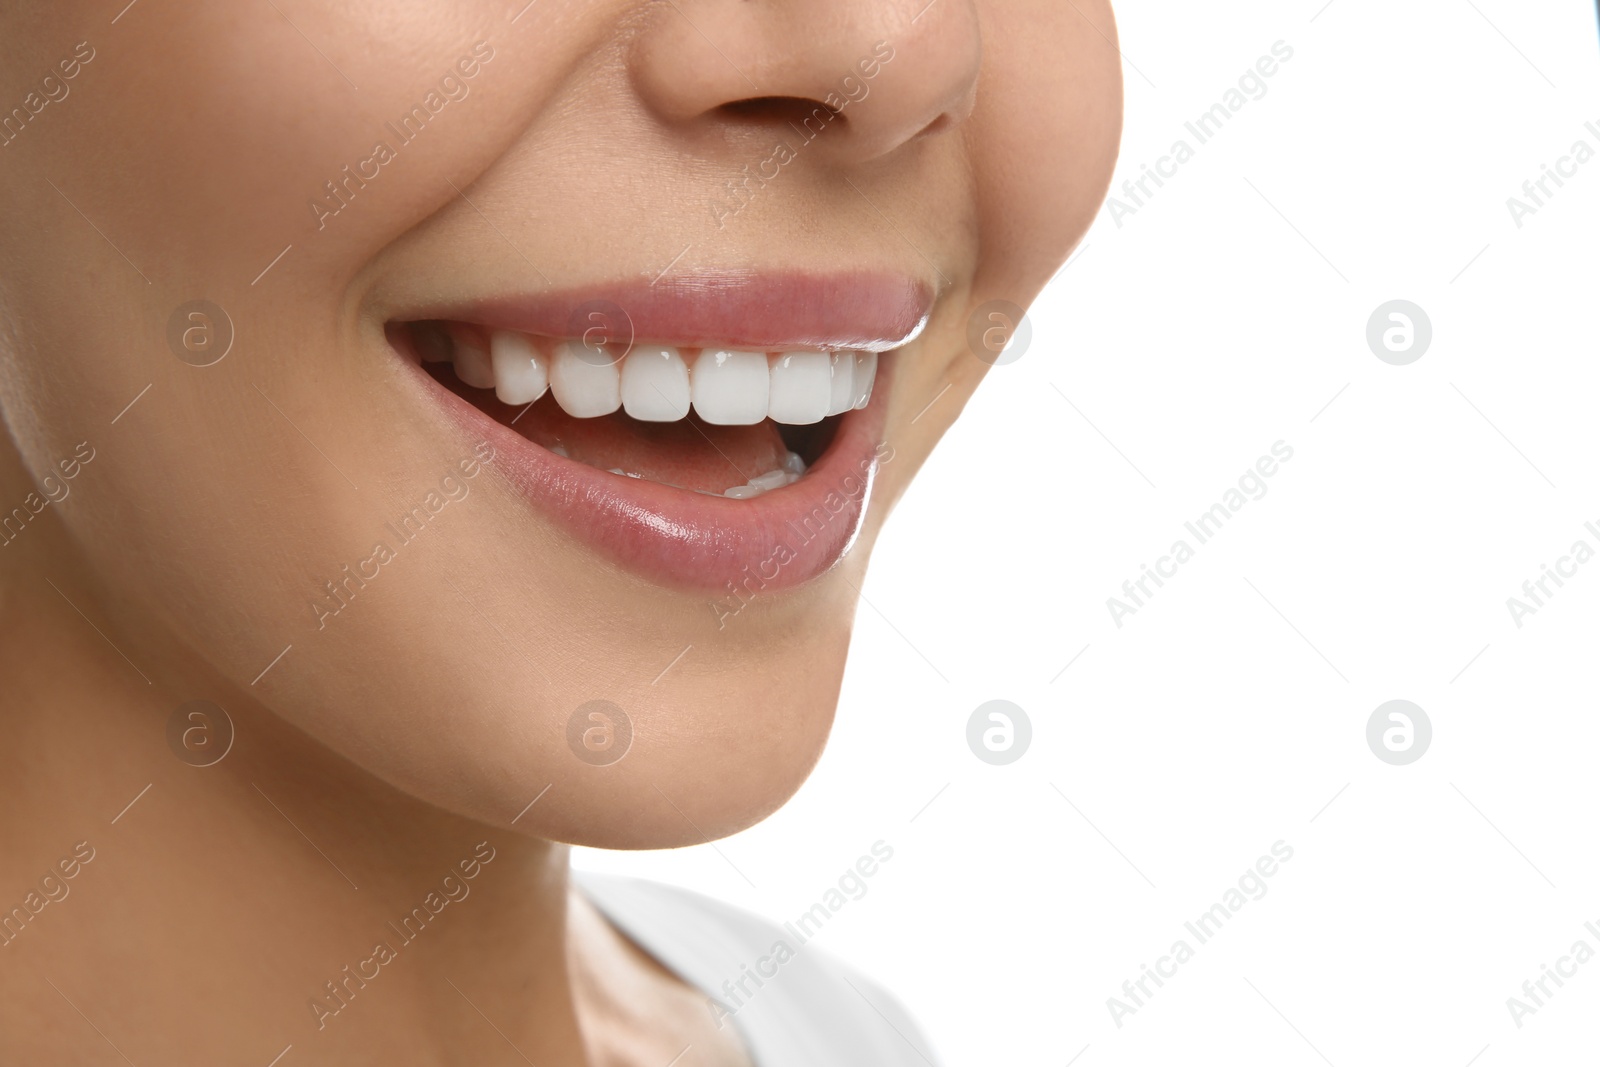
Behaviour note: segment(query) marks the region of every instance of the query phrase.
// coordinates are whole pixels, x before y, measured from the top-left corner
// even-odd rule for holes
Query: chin
[[[738,596],[709,582],[662,582],[536,521],[516,479],[498,471],[504,447],[475,475],[472,496],[447,506],[432,529],[357,592],[318,630],[309,608],[292,617],[307,632],[255,688],[267,711],[392,789],[457,816],[530,837],[606,849],[654,849],[705,843],[747,829],[776,811],[800,788],[824,750],[834,718],[860,584],[878,523],[866,522],[836,565],[802,582],[744,587]],[[443,452],[473,458],[470,432]],[[442,539],[450,508],[460,508],[450,541]]]
[[[490,686],[479,672],[472,687],[441,679],[426,698],[410,707],[395,706],[377,729],[328,729],[332,713],[287,717],[314,740],[391,788],[460,817],[533,838],[607,849],[658,849],[700,844],[736,833],[765,819],[793,797],[821,757],[834,717],[848,626],[836,626],[833,652],[774,655],[729,672],[724,665],[680,663],[653,687],[648,676],[627,692],[616,686],[579,684],[550,688],[515,673]],[[540,695],[509,700],[491,691],[502,688]]]

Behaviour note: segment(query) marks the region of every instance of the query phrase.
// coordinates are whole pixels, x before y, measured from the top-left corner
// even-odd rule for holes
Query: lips
[[[457,427],[496,446],[496,465],[540,514],[595,551],[659,584],[741,597],[800,585],[833,568],[858,536],[876,470],[894,454],[880,438],[897,349],[923,329],[932,299],[928,288],[901,276],[858,273],[822,276],[718,272],[641,284],[416,309],[386,324],[392,347],[417,370],[411,380]]]

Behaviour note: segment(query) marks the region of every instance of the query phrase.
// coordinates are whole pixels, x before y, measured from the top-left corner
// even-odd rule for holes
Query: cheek
[[[1093,222],[1111,178],[1120,145],[1122,110],[1122,83],[1118,52],[1106,43],[1117,39],[1108,0],[1061,5],[1051,0],[982,0],[978,7],[984,51],[977,102],[966,129],[979,257],[969,292],[945,304],[929,327],[929,335],[952,338],[941,364],[930,359],[914,370],[925,383],[918,396],[898,395],[894,424],[903,428],[895,446],[909,456],[925,457],[949,424],[950,418],[916,418],[923,404],[948,384],[956,397],[972,394],[989,367],[968,348],[969,315],[985,300],[1004,300],[1026,309]],[[886,504],[898,499],[921,461],[920,457],[888,466],[875,493]]]
[[[1117,39],[1108,0],[1058,6],[1050,0],[988,0],[979,6],[984,52],[978,97],[967,131],[979,246],[982,250],[964,306],[952,300],[944,326],[952,336],[966,340],[969,314],[985,301],[1002,300],[1026,309],[1090,227],[1108,188],[1120,146],[1122,118],[1122,81],[1117,50],[1106,43]],[[969,395],[981,380],[988,366],[959,341],[933,377]],[[941,429],[936,420],[922,420],[907,433],[908,442],[931,447]],[[891,478],[890,490],[903,485],[904,469]]]
[[[70,98],[41,115],[43,126],[0,173],[0,193],[19,207],[0,226],[0,311],[10,343],[0,346],[0,405],[26,465],[38,476],[87,439],[99,452],[59,516],[129,615],[118,619],[134,641],[163,630],[200,655],[223,680],[315,721],[339,748],[387,760],[386,770],[422,774],[378,734],[383,725],[352,713],[377,699],[448,736],[460,693],[474,686],[465,657],[408,686],[391,665],[429,662],[430,641],[417,635],[416,619],[437,615],[466,634],[484,625],[438,578],[445,542],[413,548],[364,591],[366,617],[333,634],[319,630],[312,606],[321,585],[370,557],[394,502],[433,487],[471,448],[390,423],[391,354],[352,324],[353,277],[383,245],[455,196],[446,177],[463,184],[525,126],[549,84],[509,75],[548,45],[535,31],[508,40],[503,5],[476,0],[347,5],[281,0],[274,5],[132,6],[111,30],[93,16],[95,59],[80,69]],[[320,231],[307,205],[346,164],[355,164],[485,36],[497,46],[466,99],[451,103],[332,226]],[[233,341],[227,356],[210,367],[183,362],[168,345],[174,310],[199,298],[221,307]],[[372,695],[339,681],[353,669],[379,682]],[[140,662],[153,672],[167,649],[145,645]],[[478,494],[451,505],[470,528]],[[250,683],[287,648],[291,649],[253,690]]]
[[[325,282],[350,273],[382,242],[454,195],[438,177],[448,167],[470,170],[477,158],[495,154],[496,121],[512,102],[506,91],[494,91],[495,65],[489,62],[474,81],[488,90],[471,102],[475,114],[445,116],[427,133],[428,145],[363,192],[370,209],[343,221],[337,239],[318,231],[309,204],[372,154],[377,142],[397,140],[389,127],[439,85],[474,41],[505,36],[502,13],[486,0],[418,0],[380,5],[335,5],[286,0],[278,5],[215,5],[176,12],[132,9],[100,42],[94,62],[79,79],[98,94],[73,113],[77,150],[95,154],[105,178],[97,200],[116,217],[118,245],[137,263],[155,264],[161,283],[179,283],[196,292],[219,286],[242,291],[286,245],[299,255],[283,265],[314,264]]]
[[[1106,0],[1062,6],[1045,0],[995,0],[982,6],[985,69],[977,109],[973,116],[979,203],[987,253],[974,286],[980,300],[996,295],[1025,307],[1092,223],[1108,185],[1120,146],[1122,83],[1118,53],[1105,42],[1116,40],[1113,15]]]
[[[224,451],[236,437],[211,419],[240,401],[223,372],[182,375],[167,342],[168,318],[183,303],[202,298],[224,307],[240,335],[235,360],[248,351],[257,371],[307,361],[293,327],[309,334],[340,314],[346,283],[379,247],[454,195],[442,177],[447,166],[471,169],[495,154],[526,115],[527,95],[494,88],[492,63],[475,79],[484,89],[454,107],[474,111],[429,130],[427,150],[415,149],[362,192],[371,210],[348,213],[336,234],[318,230],[309,205],[343,169],[369,158],[386,125],[439,82],[479,33],[503,32],[503,12],[486,0],[418,0],[380,5],[336,5],[285,0],[274,5],[133,6],[112,26],[82,10],[71,10],[47,33],[30,25],[41,56],[70,50],[71,42],[87,38],[95,48],[92,60],[79,66],[69,98],[46,109],[0,171],[0,194],[17,207],[0,226],[0,262],[29,266],[5,278],[3,315],[17,324],[4,386],[7,412],[33,461],[60,449],[51,427],[67,425],[70,433],[108,432],[111,420],[143,387],[190,404],[195,436]]]
[[[27,263],[0,287],[15,343],[3,346],[0,404],[29,466],[40,475],[84,438],[104,448],[103,479],[88,478],[82,506],[69,516],[111,543],[126,535],[181,545],[226,571],[271,575],[299,556],[312,513],[370,553],[371,535],[350,512],[361,510],[344,475],[308,468],[297,452],[355,442],[342,463],[352,476],[389,430],[368,403],[374,362],[388,357],[350,327],[351,278],[388,241],[455,195],[444,178],[480,167],[523,125],[542,87],[498,75],[540,43],[536,33],[504,41],[473,80],[475,92],[439,116],[330,227],[319,230],[309,205],[345,167],[359,165],[398,118],[450,73],[474,40],[506,34],[503,9],[487,0],[414,0],[376,5],[339,5],[283,0],[277,5],[132,6],[113,27],[74,11],[85,25],[57,27],[64,42],[90,37],[96,54],[79,69],[69,98],[40,115],[41,129],[0,175],[0,195],[25,206],[0,225],[0,263]],[[201,369],[175,356],[169,327],[178,309],[202,298],[222,310],[215,329],[232,337],[223,361]],[[233,535],[232,548],[207,543],[206,528]],[[418,463],[435,478],[446,462],[442,455]]]

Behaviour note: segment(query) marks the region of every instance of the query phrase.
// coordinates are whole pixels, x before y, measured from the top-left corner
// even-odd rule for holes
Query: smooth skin
[[[748,1062],[732,1027],[715,1028],[703,999],[617,933],[568,887],[568,844],[650,849],[698,843],[748,828],[781,806],[815,765],[832,721],[862,571],[885,515],[989,368],[967,346],[968,316],[987,299],[1027,305],[1089,227],[1114,167],[1121,121],[1119,58],[1107,0],[536,0],[393,0],[389,2],[20,0],[0,9],[0,116],[18,108],[0,151],[0,517],[24,509],[0,548],[0,915],[22,905],[32,917],[0,947],[0,1062],[212,1062],[308,1064],[605,1064],[688,1067]],[[752,604],[720,630],[707,593],[665,588],[615,567],[540,518],[488,464],[428,530],[322,629],[311,606],[324,579],[369,554],[385,523],[453,471],[478,443],[419,406],[382,326],[421,302],[570,288],[658,273],[688,245],[678,269],[888,270],[926,281],[940,293],[928,331],[899,353],[885,436],[896,456],[881,472],[858,544],[835,572]],[[710,209],[723,186],[784,138],[792,102],[728,107],[753,98],[823,99],[882,40],[895,50],[862,98],[732,219]],[[320,1017],[310,1003],[483,843],[495,853],[448,908],[335,1015]],[[308,204],[482,41],[493,55],[337,216],[320,218]],[[206,368],[176,359],[166,336],[173,309],[202,297],[226,309],[236,336],[228,356]],[[235,735],[224,759],[203,769],[177,759],[166,738],[174,708],[200,698],[227,708]],[[609,768],[577,760],[565,739],[572,710],[600,698],[629,710],[634,747]],[[57,865],[81,841],[95,854],[66,881]]]

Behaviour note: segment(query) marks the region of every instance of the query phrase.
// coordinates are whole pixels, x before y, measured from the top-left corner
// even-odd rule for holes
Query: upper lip
[[[601,327],[604,340],[618,342],[643,340],[687,346],[722,346],[774,351],[805,348],[885,351],[900,347],[918,335],[928,321],[934,297],[931,286],[902,274],[856,271],[823,274],[740,270],[694,272],[538,294],[508,295],[429,309],[406,318],[446,319],[552,337],[582,337]]]

